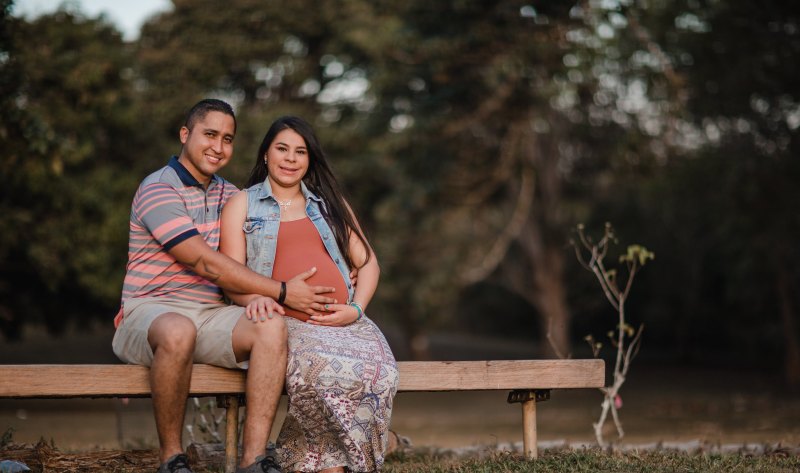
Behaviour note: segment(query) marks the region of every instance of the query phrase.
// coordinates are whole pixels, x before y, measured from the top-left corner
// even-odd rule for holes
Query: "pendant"
[[[292,201],[291,199],[290,199],[286,201],[281,201],[277,199],[276,200],[277,202],[284,212],[285,211],[289,209],[287,208],[291,205]]]

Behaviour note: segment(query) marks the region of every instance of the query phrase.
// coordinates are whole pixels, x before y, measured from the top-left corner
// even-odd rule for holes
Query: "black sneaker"
[[[267,454],[256,458],[256,462],[244,468],[240,467],[236,468],[236,473],[282,473],[282,470],[276,462],[274,456]]]
[[[181,453],[171,457],[159,467],[156,473],[194,473],[189,467],[188,460],[188,455]]]

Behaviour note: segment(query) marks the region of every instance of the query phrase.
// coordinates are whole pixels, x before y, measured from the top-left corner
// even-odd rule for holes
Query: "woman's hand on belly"
[[[311,316],[307,322],[310,324],[326,326],[343,326],[348,325],[354,322],[358,319],[358,310],[352,306],[344,304],[326,304],[324,308],[330,312],[324,314]]]

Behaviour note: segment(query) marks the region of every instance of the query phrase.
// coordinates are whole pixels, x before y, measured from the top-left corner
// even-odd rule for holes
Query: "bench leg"
[[[238,431],[239,409],[240,404],[238,395],[222,396],[222,404],[226,409],[226,425],[225,448],[225,460],[224,473],[235,473],[238,459]]]
[[[535,460],[538,456],[537,437],[536,414],[536,402],[549,399],[550,394],[550,390],[516,390],[509,393],[508,400],[509,403],[521,403],[523,419],[523,453],[526,458]]]
[[[522,401],[523,427],[523,451],[525,458],[534,459],[538,457],[537,442],[536,411],[536,400],[528,400],[523,402]]]

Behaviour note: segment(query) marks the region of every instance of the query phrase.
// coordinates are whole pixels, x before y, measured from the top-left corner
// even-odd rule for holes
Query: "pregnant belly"
[[[324,245],[319,233],[307,217],[300,220],[281,222],[279,230],[273,270],[273,279],[280,281],[288,281],[316,266],[318,271],[304,281],[309,285],[333,288],[335,290],[324,294],[343,304],[348,302],[348,294],[346,282]],[[284,305],[286,315],[294,317],[304,321],[308,319],[309,315],[299,310]]]
[[[314,261],[303,260],[302,264],[290,264],[286,272],[276,264],[273,274],[273,278],[277,280],[286,281],[296,276],[296,275],[313,267],[317,267],[317,272],[306,280],[307,285],[334,288],[333,292],[324,293],[324,295],[337,300],[337,303],[346,304],[348,301],[348,291],[344,279],[336,266],[326,253],[325,257]],[[309,315],[284,304],[286,315],[305,321],[309,318]]]

